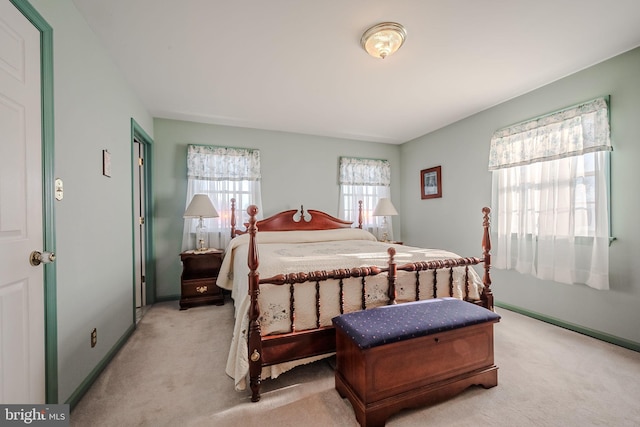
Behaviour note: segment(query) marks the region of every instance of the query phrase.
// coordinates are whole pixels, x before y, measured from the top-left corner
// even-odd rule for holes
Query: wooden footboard
[[[397,304],[396,282],[398,271],[416,272],[416,300],[425,299],[425,295],[420,295],[419,272],[424,271],[433,271],[433,295],[428,296],[435,298],[438,287],[449,286],[449,296],[453,296],[453,268],[464,267],[467,287],[464,291],[463,299],[493,310],[493,297],[491,289],[490,267],[491,263],[490,249],[489,220],[490,208],[483,208],[483,221],[482,258],[473,257],[409,263],[398,266],[394,260],[395,250],[392,246],[388,250],[389,257],[387,267],[372,266],[328,271],[304,272],[277,275],[269,278],[260,279],[258,271],[259,259],[256,235],[258,230],[256,217],[258,210],[254,204],[247,209],[250,218],[247,229],[250,236],[248,257],[250,306],[249,316],[248,346],[250,387],[252,392],[251,400],[255,402],[260,399],[261,372],[263,367],[294,360],[335,352],[335,331],[332,326],[320,327],[320,283],[330,279],[343,280],[349,278],[362,278],[362,309],[366,309],[365,292],[366,277],[387,273],[388,289],[388,304]],[[291,308],[290,312],[292,328],[289,333],[261,336],[260,317],[261,313],[258,301],[261,284],[288,285],[290,289]],[[316,283],[316,329],[298,331],[294,330],[294,285],[308,282]],[[468,279],[469,267],[480,263],[484,266],[483,290],[479,300],[469,299]],[[437,283],[436,273],[442,270],[449,270],[448,283]],[[341,314],[344,295],[340,285]]]

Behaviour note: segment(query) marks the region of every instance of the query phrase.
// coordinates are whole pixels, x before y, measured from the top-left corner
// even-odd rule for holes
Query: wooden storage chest
[[[497,386],[497,368],[494,364],[493,339],[493,324],[501,318],[493,312],[482,307],[451,298],[445,298],[383,307],[338,316],[333,320],[336,327],[336,360],[335,387],[342,397],[346,397],[352,405],[358,422],[363,426],[374,426],[383,425],[388,417],[403,409],[430,404],[452,397],[472,385],[481,385],[486,388]]]

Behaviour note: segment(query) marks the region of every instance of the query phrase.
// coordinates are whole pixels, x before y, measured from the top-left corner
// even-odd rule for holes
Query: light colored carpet
[[[133,335],[71,413],[71,426],[280,426],[357,426],[351,405],[335,391],[333,371],[328,360],[296,368],[274,380],[263,380],[261,402],[250,403],[249,392],[235,392],[232,380],[224,372],[233,321],[233,305],[196,307],[179,312],[177,302],[155,304],[142,319]],[[502,309],[496,309],[503,319],[495,327],[495,357],[498,368],[498,386],[490,389],[472,387],[451,400],[430,407],[403,411],[389,418],[387,426],[489,426],[493,427],[562,426],[640,426],[640,353],[609,344]]]

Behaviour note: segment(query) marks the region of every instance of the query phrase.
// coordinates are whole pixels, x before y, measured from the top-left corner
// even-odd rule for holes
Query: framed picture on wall
[[[421,199],[441,198],[442,196],[441,169],[441,165],[436,167],[428,168],[420,171],[421,182]]]

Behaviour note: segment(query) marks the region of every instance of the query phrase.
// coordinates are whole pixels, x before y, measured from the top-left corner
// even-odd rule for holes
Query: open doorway
[[[155,299],[155,285],[153,276],[152,255],[152,223],[151,219],[153,210],[151,199],[151,160],[152,140],[136,123],[132,118],[132,169],[133,181],[132,185],[133,219],[134,293],[134,319],[136,324],[140,321],[146,311]]]

